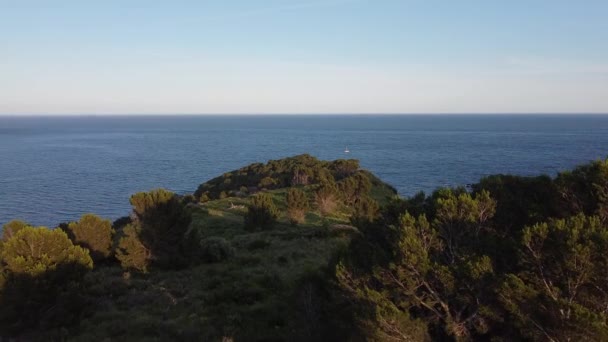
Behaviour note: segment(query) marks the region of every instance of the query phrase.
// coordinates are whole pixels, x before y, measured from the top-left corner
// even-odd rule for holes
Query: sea
[[[421,191],[430,192],[439,187],[455,187],[477,182],[482,177],[498,173],[531,176],[545,174],[553,175],[590,161],[608,157],[608,115],[521,115],[298,115],[116,116],[54,116],[34,117],[0,116],[0,225],[14,219],[23,219],[31,224],[56,227],[59,223],[78,219],[82,214],[91,212],[113,220],[130,213],[129,197],[134,193],[159,188],[165,188],[181,194],[193,193],[201,182],[246,165],[306,153],[325,160],[344,158],[358,159],[362,167],[371,171],[396,188],[402,196],[409,196]]]

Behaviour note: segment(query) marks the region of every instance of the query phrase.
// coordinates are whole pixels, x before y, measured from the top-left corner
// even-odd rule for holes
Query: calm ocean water
[[[608,116],[574,115],[518,115],[491,115],[371,116],[296,116],[102,117],[0,117],[0,225],[17,217],[33,224],[54,226],[60,222],[77,219],[83,213],[92,212],[114,219],[129,213],[128,197],[135,192],[162,187],[181,193],[193,192],[200,183],[230,170],[255,162],[308,153],[323,159],[358,158],[364,166],[398,189],[403,196],[422,190],[430,191],[439,186],[453,186],[476,182],[481,176],[498,173],[509,173],[523,175],[551,174],[591,160],[608,157]],[[347,145],[351,153],[343,153]]]

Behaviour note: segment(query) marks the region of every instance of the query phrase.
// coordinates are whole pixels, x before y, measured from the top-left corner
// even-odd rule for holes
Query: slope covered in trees
[[[555,176],[523,177],[507,175],[488,176],[470,188],[438,189],[433,193],[403,198],[353,160],[320,161],[306,154],[235,170],[202,184],[193,195],[179,196],[161,188],[131,196],[132,214],[111,223],[92,214],[54,229],[30,227],[26,222],[14,221],[5,224],[0,245],[0,336],[28,340],[117,340],[352,341],[496,340],[563,341],[608,339],[608,280],[605,270],[608,265],[608,160],[593,162]]]

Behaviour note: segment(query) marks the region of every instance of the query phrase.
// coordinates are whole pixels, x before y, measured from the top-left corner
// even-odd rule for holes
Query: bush
[[[306,196],[305,192],[297,188],[290,188],[287,193],[286,197],[288,216],[291,224],[295,226],[296,225],[304,222],[306,212],[308,208],[308,200]]]
[[[111,254],[112,244],[112,236],[114,232],[110,220],[105,220],[93,214],[84,214],[78,222],[71,222],[67,227],[67,232],[74,243],[88,249],[93,260],[97,261],[108,258]]]
[[[235,249],[231,246],[230,242],[223,238],[219,237],[211,237],[200,240],[200,256],[203,261],[208,262],[221,262],[235,255]]]
[[[337,183],[338,189],[342,198],[347,205],[353,205],[362,198],[368,196],[369,193],[372,187],[372,184],[369,178],[364,172],[359,172],[349,177],[344,179]]]
[[[291,180],[291,184],[292,186],[303,185],[308,185],[313,174],[312,170],[310,168],[304,167],[299,167],[294,170]]]
[[[116,252],[116,257],[120,262],[123,269],[134,270],[141,272],[147,272],[149,261],[150,263],[151,254],[149,250],[141,241],[139,237],[137,226],[130,224],[123,228],[123,237],[120,238]]]
[[[252,203],[249,205],[247,213],[244,220],[245,228],[249,230],[258,230],[271,228],[278,218],[279,211],[273,202],[271,195],[265,193],[261,193],[252,197]]]
[[[192,203],[196,203],[196,198],[191,194],[189,194],[182,197],[182,203],[186,205]]]
[[[275,184],[279,183],[272,178],[270,177],[266,177],[262,179],[261,180],[258,184],[258,187],[263,189],[266,188],[272,188]]]
[[[332,213],[336,210],[338,204],[337,197],[337,191],[335,185],[331,183],[325,183],[319,188],[315,194],[315,198],[316,204],[319,210],[322,214],[326,216]]]
[[[375,221],[379,214],[379,207],[376,201],[371,198],[366,196],[361,198],[355,202],[354,207],[354,212],[350,219],[352,224],[356,226],[359,226],[366,223]]]
[[[90,270],[93,266],[93,262],[87,250],[73,244],[69,239],[65,232],[57,229],[53,230],[43,227],[36,228],[32,227],[25,227],[19,231],[3,244],[2,256],[2,260],[6,270],[12,273],[27,274],[34,276],[56,268],[60,264],[73,262],[81,264]]]
[[[253,251],[267,248],[268,247],[272,244],[266,240],[258,239],[259,240],[250,241],[252,242],[248,243],[246,247],[248,251]]]
[[[339,160],[333,161],[332,168],[337,178],[343,178],[348,177],[354,174],[359,168],[359,164],[358,160],[349,159],[351,160],[344,160],[343,159]]]
[[[199,199],[199,203],[204,203],[210,201],[210,197],[209,197],[208,193],[205,193],[201,195]]]

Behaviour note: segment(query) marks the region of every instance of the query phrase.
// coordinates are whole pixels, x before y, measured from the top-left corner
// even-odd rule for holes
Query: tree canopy
[[[605,251],[608,246],[608,223],[605,218],[605,191],[608,187],[607,161],[599,161],[560,174],[554,179],[545,176],[530,178],[502,175],[486,177],[473,186],[473,193],[460,189],[440,189],[427,198],[424,194],[408,199],[393,201],[383,208],[378,220],[365,222],[359,226],[362,234],[353,241],[349,252],[342,257],[335,270],[334,302],[342,296],[351,297],[351,303],[358,303],[359,317],[351,320],[362,335],[378,338],[418,340],[421,323],[431,339],[468,340],[485,340],[491,338],[507,340],[569,341],[576,340],[606,340],[608,336],[608,304]]]
[[[51,331],[55,328],[73,324],[79,317],[80,312],[85,308],[79,298],[79,284],[84,274],[93,268],[93,262],[87,249],[72,244],[65,232],[58,229],[51,230],[44,227],[24,227],[3,243],[0,259],[2,266],[2,280],[0,284],[0,331],[19,333],[26,330],[35,330],[41,328]]]
[[[68,224],[67,231],[74,243],[88,249],[94,261],[99,261],[107,258],[112,254],[113,234],[112,224],[110,220],[105,220],[94,214],[84,214],[78,222],[72,222]]]

